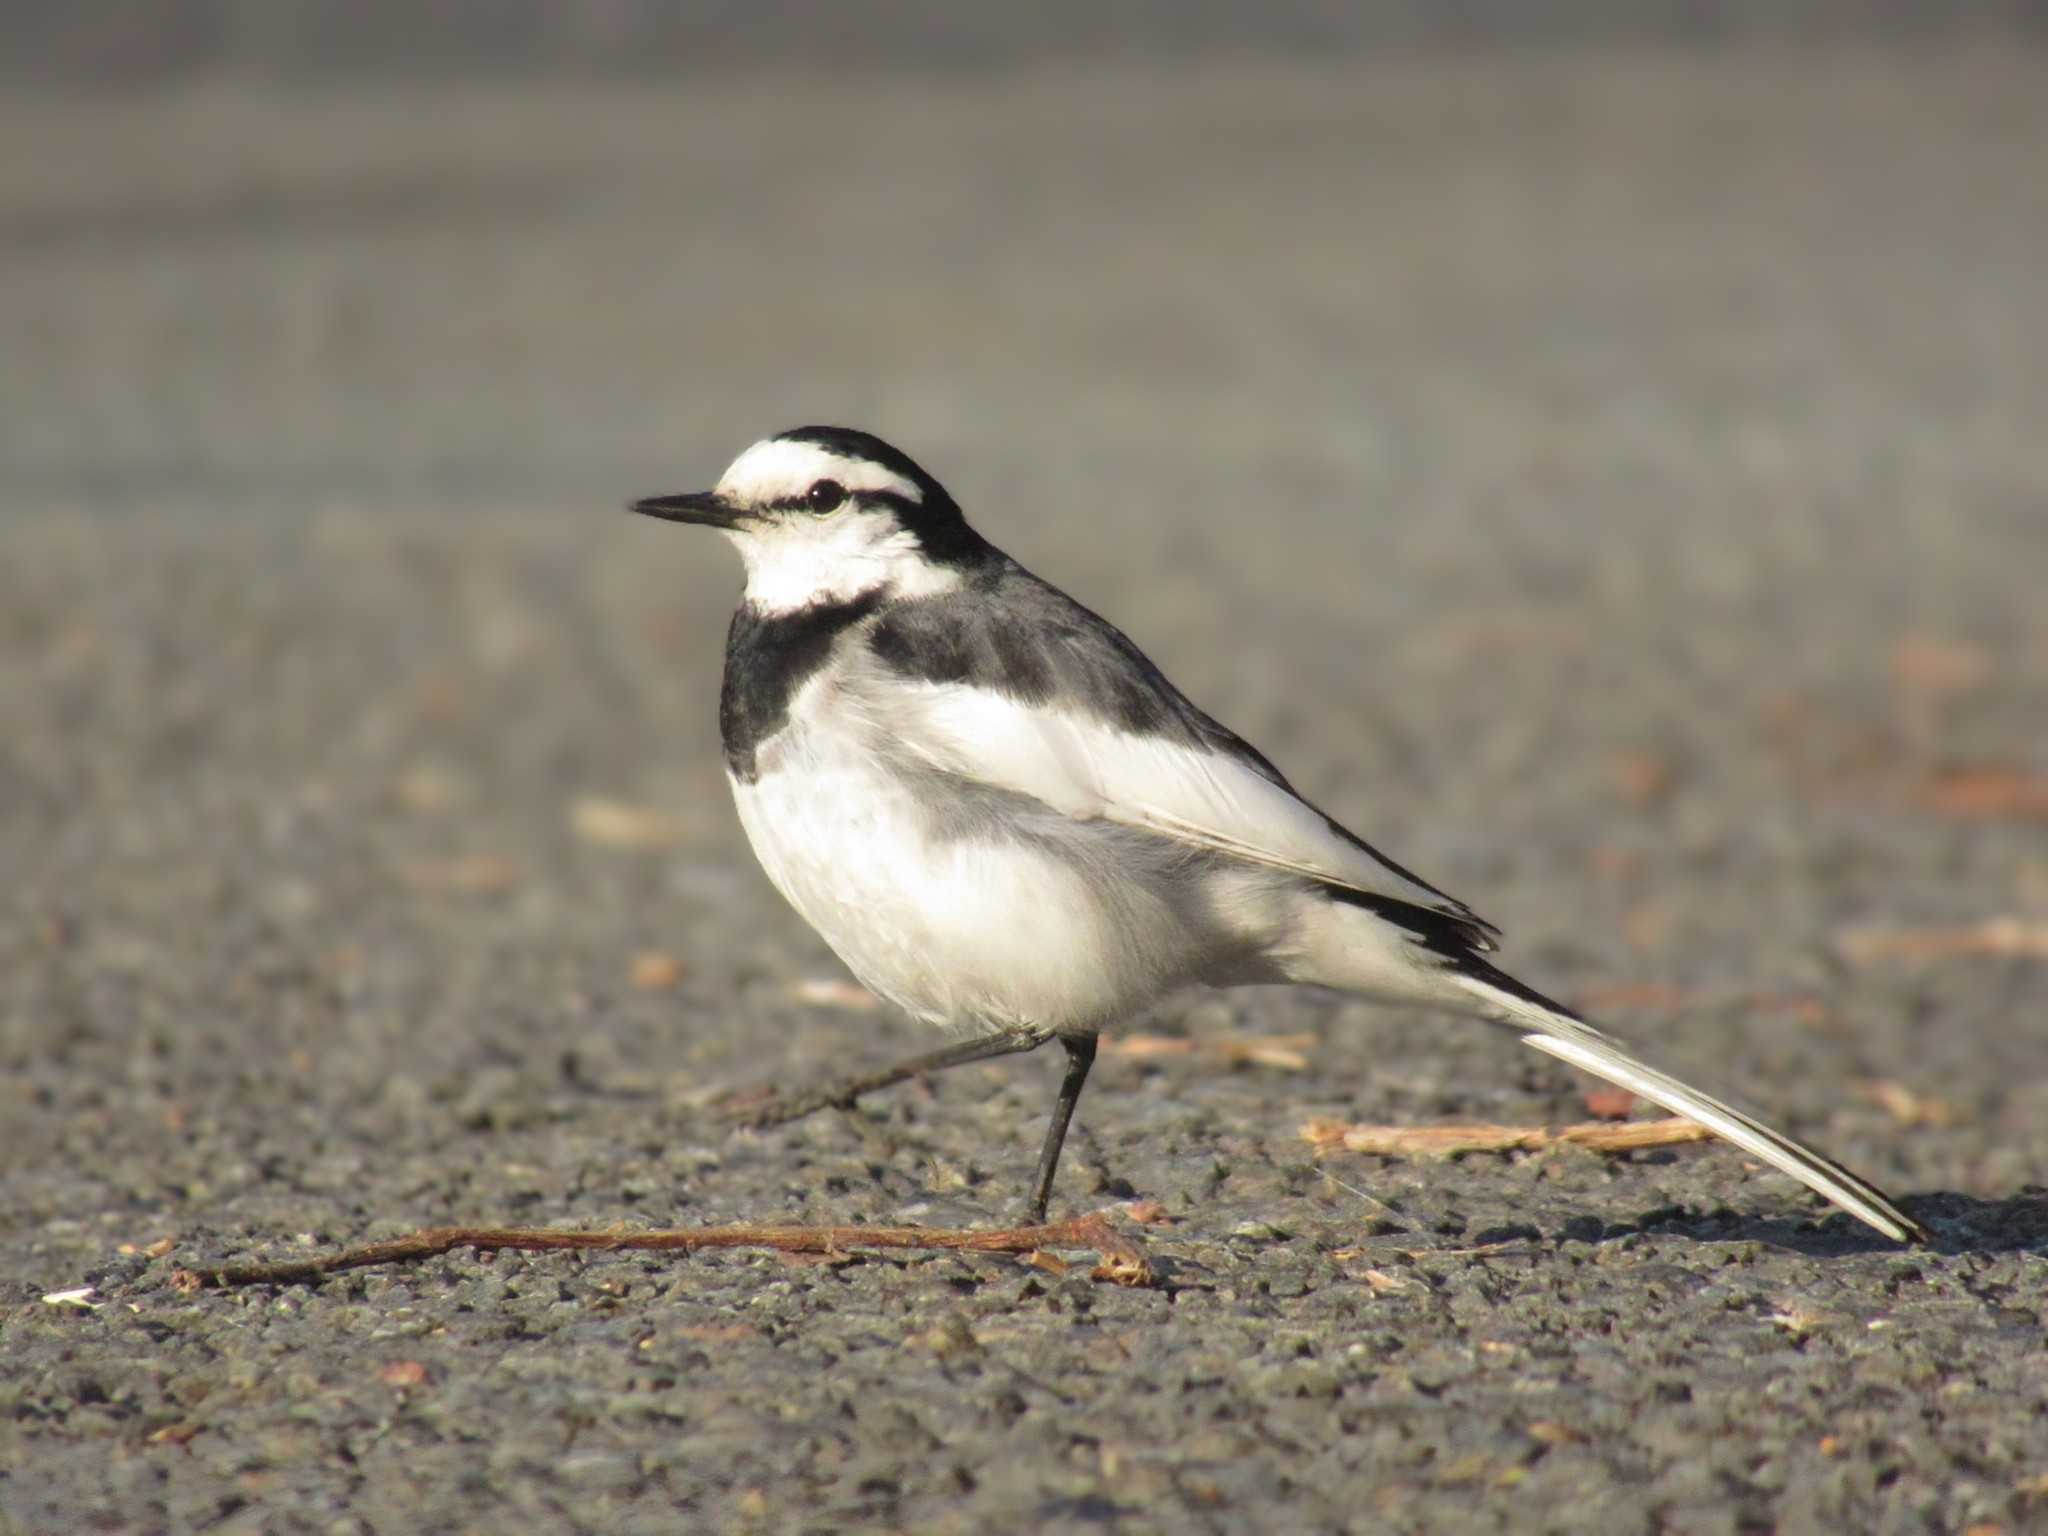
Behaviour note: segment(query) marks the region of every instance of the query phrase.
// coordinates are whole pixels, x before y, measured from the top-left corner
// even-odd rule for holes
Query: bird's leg
[[[1060,1040],[1068,1055],[1068,1062],[1040,1156],[1033,1196],[1027,1211],[1033,1224],[1044,1224],[1058,1162],[1073,1113],[1097,1053],[1097,1036],[1089,1034],[1080,1036],[1061,1035]]]
[[[734,1103],[721,1116],[733,1124],[763,1129],[799,1119],[828,1107],[851,1108],[859,1096],[926,1074],[987,1059],[1034,1050],[1051,1036],[1044,1030],[1010,1029],[971,1039],[909,1059],[887,1069],[855,1076],[787,1097],[771,1096],[766,1102]],[[1057,1121],[1061,1137],[1072,1106],[1063,1089],[1065,1112]],[[1048,1156],[1057,1160],[1058,1138],[1050,1146]],[[1069,1071],[1073,1094],[1078,1094],[1079,1083]]]

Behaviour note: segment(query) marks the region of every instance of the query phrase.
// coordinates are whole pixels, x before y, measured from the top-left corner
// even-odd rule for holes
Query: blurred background
[[[874,429],[928,466],[996,542],[1117,620],[1200,702],[1261,745],[1325,808],[1507,929],[1509,964],[1900,1190],[2002,1199],[2048,1173],[2043,977],[2048,938],[2048,7],[1874,3],[880,4],[407,4],[236,0],[93,7],[11,0],[0,21],[0,1214],[12,1298],[26,1300],[162,1233],[222,1249],[450,1219],[989,1218],[1014,1191],[1050,1092],[1040,1063],[1007,1063],[875,1108],[920,1150],[872,1155],[837,1121],[737,1142],[690,1119],[723,1086],[873,1066],[925,1043],[861,997],[753,867],[723,787],[714,705],[737,564],[718,542],[623,515],[628,498],[705,486],[753,439],[808,421]],[[1213,1233],[1324,1197],[1345,1232],[1361,1207],[1298,1169],[1303,1118],[1559,1122],[1587,1112],[1567,1072],[1482,1032],[1297,991],[1176,1001],[1133,1028],[1180,1037],[1293,1036],[1306,1071],[1139,1066],[1106,1053],[1068,1161],[1078,1201],[1115,1175]],[[1722,1153],[1615,1173],[1591,1161],[1351,1171],[1432,1231],[1790,1200]],[[64,1476],[101,1476],[88,1434]]]
[[[1647,475],[1632,514],[1667,527],[1700,519],[1699,475],[1809,473],[1790,522],[1853,514],[1920,523],[2012,511],[2039,317],[2036,73],[2048,12],[2037,5],[1562,3],[989,6],[813,5],[186,3],[92,8],[8,4],[4,464],[9,503],[388,512],[609,504],[626,488],[704,476],[755,435],[810,417],[868,422],[940,465],[975,465],[1031,522],[1117,501],[1121,535],[1217,504],[1328,520],[1334,498],[1417,533],[1473,502],[1541,540],[1572,536],[1577,484],[1539,512],[1546,477]],[[1101,477],[1122,461],[1147,466],[1139,504]]]
[[[670,1084],[729,1075],[751,996],[807,1060],[845,1021],[784,1006],[793,973],[836,974],[744,856],[721,783],[712,707],[736,569],[722,547],[620,515],[628,497],[705,485],[750,440],[810,420],[870,427],[926,462],[996,540],[1126,625],[1196,697],[1262,744],[1328,808],[1507,926],[1534,979],[1671,1029],[1677,1054],[1769,1071],[1838,1048],[1870,1057],[1789,1074],[1786,1093],[1839,1107],[1842,1076],[1884,1078],[1951,985],[1991,1020],[2037,980],[2048,884],[2043,846],[2048,450],[2048,98],[2039,5],[804,6],[196,4],[9,8],[0,170],[0,849],[10,873],[8,1060],[55,1105],[119,1079],[150,1102],[206,1098],[219,1050],[334,1116],[336,1083],[355,1083],[368,1136],[421,1095],[547,1088],[554,1040]],[[2032,1031],[1941,1029],[1913,1062],[2040,1138]],[[1788,1031],[1729,1000],[1789,996],[1827,1028]],[[1898,961],[1853,1022],[1822,997],[1858,983]],[[1981,1148],[1980,1183],[2024,1164],[2026,1136]],[[1327,1003],[1234,1003],[1277,1025]]]
[[[1538,980],[1673,1019],[1706,1000],[1834,986],[1846,943],[1963,952],[2025,987],[2048,903],[2043,847],[2048,303],[2048,103],[2039,6],[1498,5],[979,7],[220,4],[114,8],[13,4],[0,112],[0,639],[0,821],[17,958],[10,1064],[60,1075],[94,1039],[150,1092],[175,1095],[133,1056],[143,998],[173,1064],[207,1040],[293,1075],[327,1058],[364,1088],[494,1063],[524,1082],[532,1045],[478,1020],[476,988],[506,987],[536,1040],[560,1036],[564,1006],[605,1014],[580,1047],[685,1076],[729,1070],[735,994],[832,961],[777,905],[740,845],[721,784],[712,708],[735,568],[723,548],[620,515],[628,497],[705,485],[752,439],[810,420],[870,427],[927,463],[998,542],[1123,622],[1198,699],[1265,745],[1318,800],[1506,925]],[[1969,1093],[2026,1094],[1947,1033]],[[688,1003],[631,982],[633,955],[667,956]],[[1695,1024],[1677,1050],[1719,1057],[1717,1029]],[[307,1013],[281,1026],[275,984]]]

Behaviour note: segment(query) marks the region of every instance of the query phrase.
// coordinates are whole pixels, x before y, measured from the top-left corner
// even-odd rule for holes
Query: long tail
[[[1901,1242],[1927,1241],[1929,1232],[1874,1187],[1836,1163],[1737,1110],[1632,1057],[1599,1030],[1485,962],[1469,957],[1446,977],[1478,1001],[1483,1017],[1525,1032],[1523,1042],[1629,1090],[1673,1112],[1693,1120],[1801,1182],[1888,1237]]]

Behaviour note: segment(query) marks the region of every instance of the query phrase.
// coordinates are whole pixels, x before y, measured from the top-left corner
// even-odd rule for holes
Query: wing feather
[[[1127,731],[1105,721],[1024,702],[965,683],[903,685],[899,681],[886,696],[900,718],[888,723],[891,744],[941,770],[1040,800],[1067,815],[1141,828],[1199,848],[1375,898],[1408,904],[1468,925],[1467,942],[1490,949],[1492,929],[1464,906],[1385,859],[1303,799],[1257,753],[1227,750],[1236,739],[1203,717],[1213,735],[1198,744]]]
[[[1303,877],[1352,896],[1435,945],[1492,950],[1498,931],[1465,906],[1375,850],[1298,795],[1271,762],[1188,700],[1116,627],[1006,558],[998,556],[950,591],[891,603],[866,631],[866,659],[879,670],[874,688],[862,689],[857,668],[844,680],[880,729],[880,748],[903,751],[948,772],[1036,798],[1066,814],[1140,827],[1196,848]]]

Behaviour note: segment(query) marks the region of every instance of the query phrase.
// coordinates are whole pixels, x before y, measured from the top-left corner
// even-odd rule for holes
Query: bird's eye
[[[837,482],[828,479],[815,482],[809,489],[807,496],[808,505],[813,512],[822,514],[832,512],[843,504],[847,496],[845,488]]]

